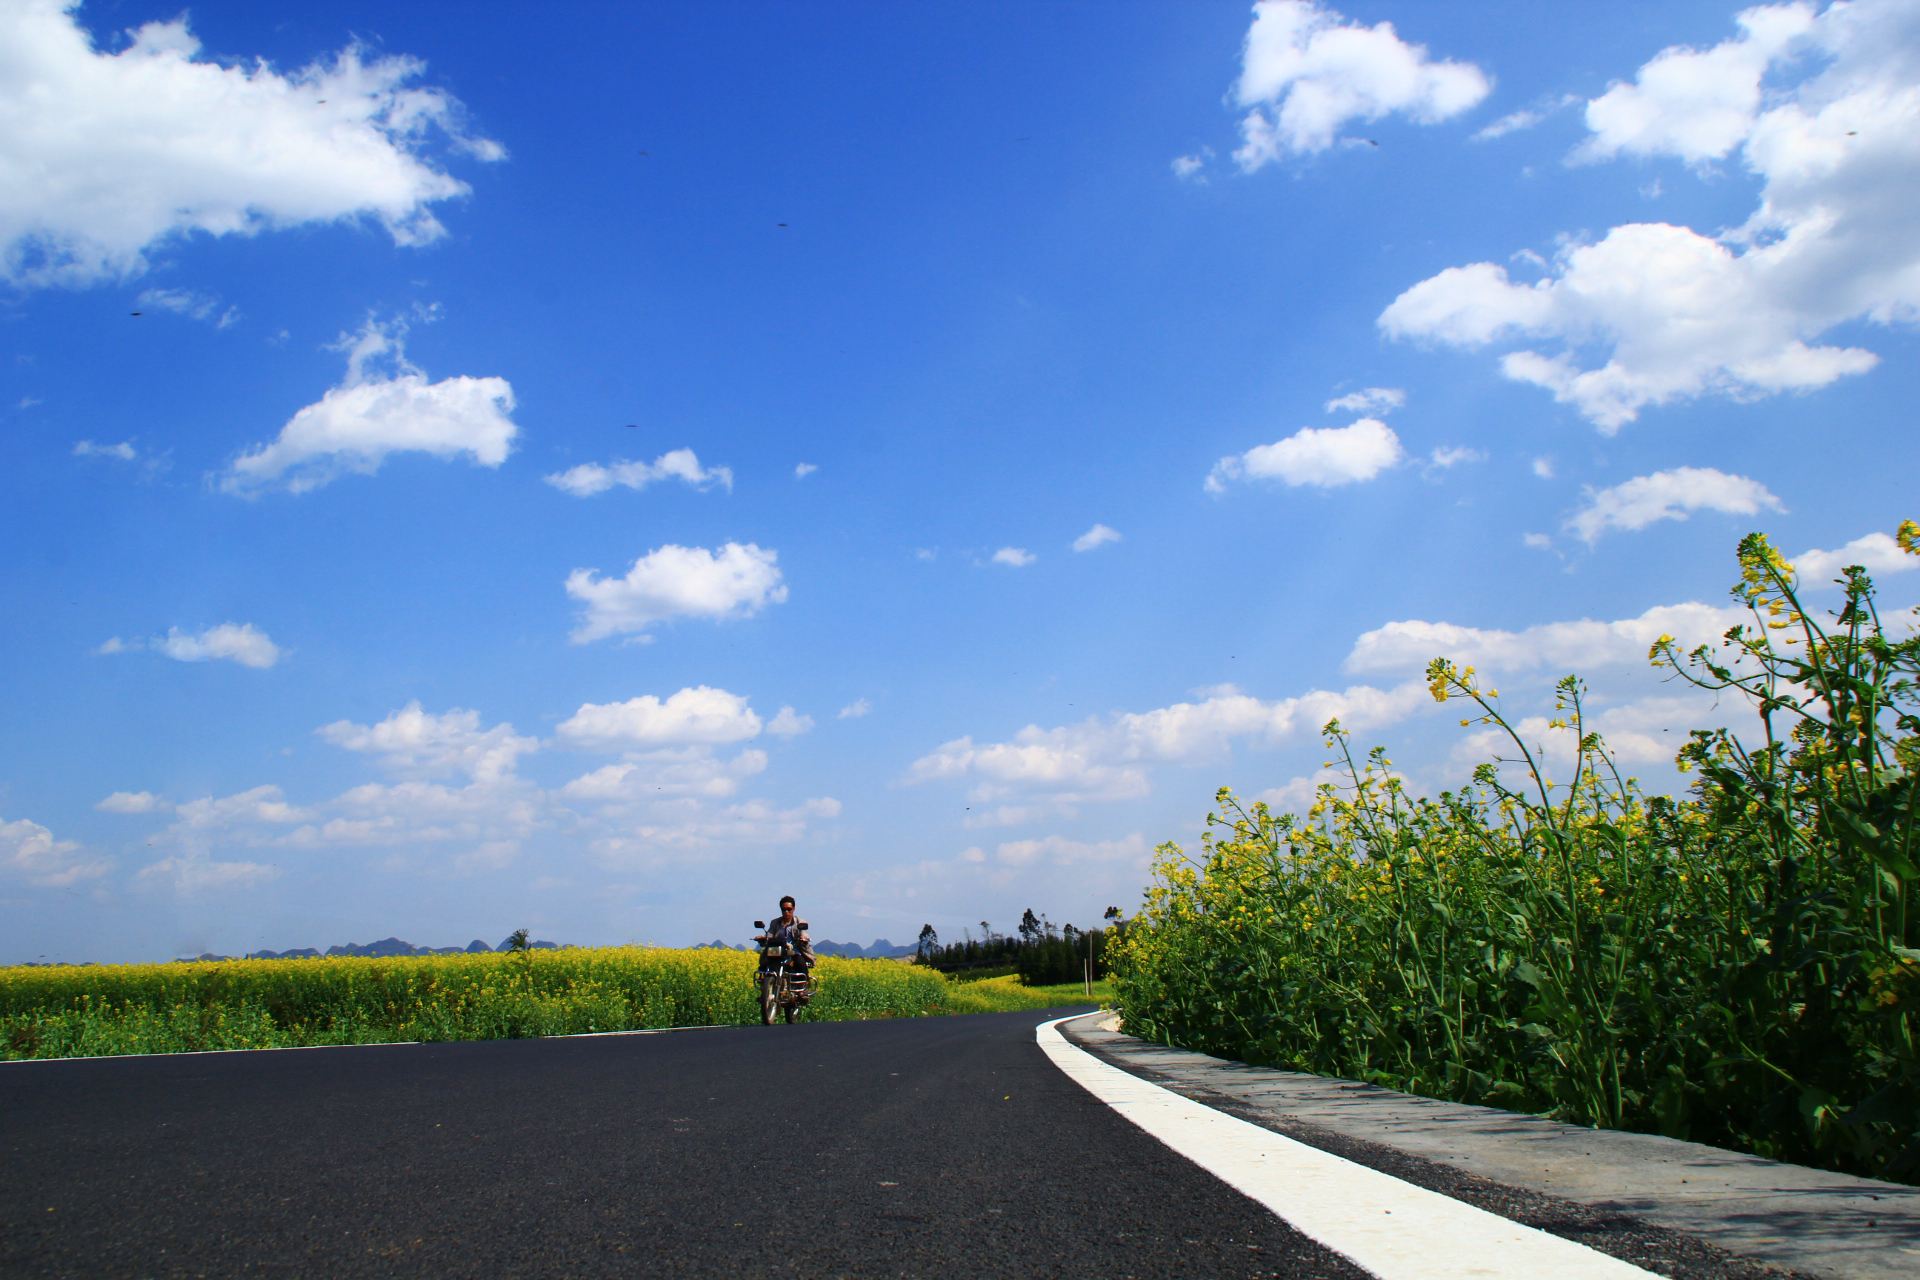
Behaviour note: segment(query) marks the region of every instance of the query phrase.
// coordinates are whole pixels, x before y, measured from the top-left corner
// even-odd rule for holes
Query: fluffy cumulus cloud
[[[1029,725],[1005,742],[976,743],[970,735],[943,744],[911,763],[906,781],[969,780],[974,802],[990,806],[1016,795],[1045,803],[1054,812],[1072,812],[1078,805],[1137,797],[1150,791],[1150,769],[1156,763],[1191,762],[1222,757],[1237,743],[1271,746],[1318,729],[1334,717],[1361,731],[1396,722],[1432,704],[1423,682],[1413,680],[1388,690],[1359,685],[1342,691],[1319,691],[1268,701],[1226,688],[1199,699],[1139,713],[1123,713],[1052,728]],[[1013,813],[1024,818],[1038,811],[1015,806]]]
[[[104,458],[125,462],[137,461],[139,455],[130,441],[126,441],[107,444],[97,443],[89,439],[82,439],[76,443],[72,451],[74,456]]]
[[[609,464],[587,463],[544,477],[547,483],[577,497],[589,497],[619,486],[639,491],[661,480],[676,479],[699,491],[717,487],[732,490],[732,471],[725,466],[703,467],[692,449],[682,448],[665,453],[650,463],[642,461],[619,461]]]
[[[1013,568],[1023,568],[1034,564],[1037,557],[1027,549],[1009,546],[998,548],[991,558],[992,563]]]
[[[1646,663],[1649,649],[1662,634],[1673,635],[1684,649],[1712,641],[1749,617],[1744,609],[1688,602],[1651,608],[1636,617],[1614,620],[1585,619],[1542,624],[1516,631],[1480,628],[1422,620],[1398,620],[1360,635],[1345,660],[1345,669],[1358,673],[1408,674],[1420,671],[1435,657],[1506,671],[1585,671],[1593,667]]]
[[[765,771],[769,759],[763,750],[747,750],[723,761],[708,747],[698,746],[633,754],[622,763],[603,766],[571,781],[560,790],[568,801],[606,806],[646,803],[689,796],[717,798],[733,797],[744,781]]]
[[[558,737],[569,745],[592,749],[646,748],[675,744],[724,744],[750,739],[762,732],[762,722],[745,697],[705,685],[684,688],[665,699],[650,694],[611,704],[584,704],[556,730]]]
[[[766,732],[777,737],[796,737],[810,731],[815,726],[812,717],[798,712],[791,706],[782,706],[773,718],[766,726]]]
[[[1368,27],[1351,22],[1335,11],[1310,0],[1260,0],[1245,42],[1242,71],[1236,91],[1239,106],[1250,109],[1240,124],[1243,144],[1233,155],[1243,170],[1250,172],[1289,155],[1318,153],[1333,145],[1347,124],[1401,114],[1423,124],[1449,120],[1479,103],[1490,92],[1488,78],[1473,64],[1431,59],[1423,46],[1405,43],[1387,21]]]
[[[346,750],[373,755],[394,772],[432,774],[458,773],[485,783],[513,775],[520,757],[538,749],[538,740],[516,735],[509,723],[482,729],[479,712],[455,708],[441,715],[429,714],[416,699],[376,724],[363,725],[344,720],[330,723],[316,731],[323,740]]]
[[[406,56],[369,57],[358,45],[290,74],[250,59],[205,57],[185,17],[140,26],[119,52],[102,52],[76,20],[77,0],[14,0],[0,12],[0,170],[17,176],[0,184],[0,276],[21,285],[81,284],[139,273],[156,247],[187,234],[250,235],[269,228],[371,218],[400,245],[424,244],[444,234],[431,206],[468,192],[432,155],[437,139],[484,160],[504,157],[499,145],[468,132],[459,102],[443,91],[419,83],[425,65]]]
[[[1465,347],[1524,343],[1500,356],[1506,377],[1542,387],[1610,434],[1646,409],[1708,395],[1747,399],[1815,389],[1874,368],[1879,358],[1866,348],[1821,342],[1828,333],[1847,323],[1911,324],[1920,317],[1920,230],[1911,215],[1911,194],[1920,180],[1920,9],[1908,0],[1858,0],[1820,12],[1799,4],[1752,8],[1739,15],[1740,35],[1710,50],[1668,49],[1647,63],[1633,82],[1617,85],[1588,105],[1589,138],[1575,158],[1673,157],[1698,166],[1734,158],[1759,184],[1759,206],[1742,225],[1711,235],[1662,222],[1617,225],[1593,243],[1569,243],[1538,282],[1516,281],[1494,262],[1450,268],[1404,291],[1379,317],[1386,334]]]
[[[638,558],[623,577],[602,577],[591,569],[576,569],[566,578],[565,591],[583,607],[582,619],[571,635],[576,644],[618,635],[642,637],[651,626],[680,616],[718,620],[751,616],[770,604],[785,602],[789,594],[773,551],[755,545],[729,542],[716,551],[669,544]]]
[[[1076,552],[1087,552],[1106,544],[1122,540],[1122,535],[1117,531],[1101,523],[1096,523],[1072,542],[1072,549]]]
[[[111,638],[97,648],[96,653],[109,655],[150,649],[178,661],[195,662],[219,660],[230,661],[255,669],[275,667],[285,652],[264,632],[250,624],[221,623],[196,633],[187,633],[174,626],[163,636],[135,639]]]
[[[1695,510],[1754,516],[1763,510],[1784,511],[1781,501],[1756,480],[1707,468],[1683,467],[1634,478],[1610,488],[1586,491],[1584,504],[1567,520],[1567,528],[1590,545],[1609,530],[1638,530],[1661,520],[1684,520]]]
[[[374,474],[395,453],[421,453],[444,460],[466,455],[474,464],[497,469],[509,455],[518,430],[510,416],[515,402],[511,385],[503,378],[459,376],[432,382],[404,357],[405,323],[369,320],[358,335],[343,335],[339,346],[349,354],[345,381],[293,415],[275,440],[244,453],[217,477],[222,491],[249,497],[279,487],[295,494],[313,490],[347,474]]]
[[[90,856],[77,842],[55,838],[47,827],[23,819],[11,821],[0,819],[0,872],[19,879],[34,887],[68,888],[82,881],[100,877],[110,869],[110,861]]]
[[[1903,551],[1893,536],[1876,531],[1850,541],[1832,550],[1810,549],[1793,558],[1792,563],[1802,584],[1822,584],[1839,577],[1844,568],[1857,564],[1874,576],[1920,569],[1920,557]]]
[[[856,719],[863,718],[870,714],[872,709],[870,701],[864,697],[860,697],[853,702],[841,708],[837,713],[837,719]]]
[[[135,792],[115,791],[94,805],[97,811],[129,815],[143,814],[163,811],[171,806],[163,799],[152,793],[144,791]]]
[[[1379,419],[1363,418],[1344,428],[1305,428],[1284,439],[1219,460],[1204,483],[1207,492],[1222,493],[1229,484],[1241,480],[1277,480],[1289,486],[1336,487],[1370,480],[1402,461],[1404,454],[1398,436]]]
[[[1734,17],[1741,34],[1704,51],[1679,46],[1662,51],[1640,69],[1633,83],[1617,83],[1585,107],[1590,136],[1575,154],[1582,159],[1606,159],[1622,153],[1644,156],[1674,155],[1695,163],[1723,158],[1746,138],[1753,127],[1762,103],[1762,80],[1770,64],[1812,31],[1814,20],[1813,5],[1793,4],[1750,8]]]

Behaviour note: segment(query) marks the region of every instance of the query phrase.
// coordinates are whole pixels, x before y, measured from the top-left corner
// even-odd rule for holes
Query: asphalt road
[[[880,1022],[714,1029],[652,1035],[94,1060],[0,1065],[0,1276],[372,1275],[1241,1276],[1360,1277],[1365,1274],[1147,1137],[1054,1069],[1033,1041],[1039,1013]]]

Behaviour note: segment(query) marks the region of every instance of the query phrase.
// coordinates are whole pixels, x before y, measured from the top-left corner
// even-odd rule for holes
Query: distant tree
[[[938,935],[932,924],[924,924],[919,934],[916,955],[923,962],[930,960],[933,952],[938,948]]]
[[[1038,941],[1042,935],[1042,927],[1039,919],[1031,908],[1027,908],[1024,912],[1017,931],[1024,942],[1030,944]]]
[[[988,921],[982,919],[981,924],[983,942],[991,944],[994,936]]]

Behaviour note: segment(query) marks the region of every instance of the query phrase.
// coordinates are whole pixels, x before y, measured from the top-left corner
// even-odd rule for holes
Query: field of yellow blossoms
[[[1559,684],[1559,720],[1578,744],[1569,757],[1549,761],[1513,730],[1473,670],[1437,660],[1428,670],[1434,698],[1463,707],[1462,725],[1503,729],[1509,749],[1458,790],[1416,799],[1401,787],[1383,750],[1356,761],[1337,722],[1326,727],[1336,776],[1304,816],[1245,807],[1223,789],[1198,855],[1162,845],[1145,905],[1114,954],[1114,987],[1131,1032],[1227,1057],[1379,1083],[1422,1094],[1554,1115],[1575,1123],[1638,1129],[1893,1179],[1920,1183],[1920,842],[1915,839],[1920,644],[1908,619],[1884,630],[1867,574],[1848,569],[1843,607],[1821,621],[1803,613],[1793,568],[1757,533],[1741,543],[1739,599],[1752,621],[1687,654],[1663,636],[1649,658],[1672,675],[1757,709],[1755,732],[1694,731],[1677,761],[1696,781],[1685,798],[1643,795],[1584,724],[1583,685],[1572,676]],[[1907,554],[1920,554],[1920,528],[1906,521],[1896,537]]]
[[[181,1051],[523,1037],[648,1028],[758,1022],[752,953],[710,949],[616,947],[417,957],[248,960],[135,965],[0,968],[0,1056],[15,1059]],[[936,971],[895,961],[821,957],[807,1020],[850,1020],[1037,1007],[1060,1002],[1060,993],[953,984]]]

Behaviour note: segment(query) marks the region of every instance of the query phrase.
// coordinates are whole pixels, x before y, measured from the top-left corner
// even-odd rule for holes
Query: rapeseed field
[[[1750,614],[1718,644],[1683,653],[1663,635],[1649,657],[1666,674],[1757,710],[1758,732],[1694,731],[1677,759],[1695,781],[1685,797],[1645,796],[1588,726],[1583,683],[1562,680],[1553,725],[1572,746],[1557,762],[1511,725],[1473,669],[1437,659],[1428,670],[1433,697],[1466,708],[1461,726],[1492,729],[1504,739],[1504,767],[1482,764],[1469,784],[1432,798],[1409,795],[1383,749],[1356,760],[1337,721],[1326,726],[1333,778],[1305,814],[1277,814],[1221,791],[1198,855],[1163,844],[1144,906],[1114,949],[1113,983],[1129,1032],[1222,1056],[1372,1082],[1427,1095],[1548,1114],[1574,1123],[1644,1130],[1887,1178],[1920,1182],[1920,847],[1915,820],[1920,782],[1920,642],[1910,625],[1883,628],[1867,573],[1847,569],[1842,606],[1820,622],[1803,609],[1794,568],[1757,533],[1741,543],[1735,597]],[[1896,541],[1920,555],[1920,527],[1902,523]]]
[[[424,957],[251,960],[134,965],[0,968],[0,1056],[22,1058],[347,1044],[510,1038],[649,1028],[753,1023],[759,1019],[751,952],[616,946]],[[924,1016],[979,1007],[935,971],[893,961],[821,957],[808,1021]]]

